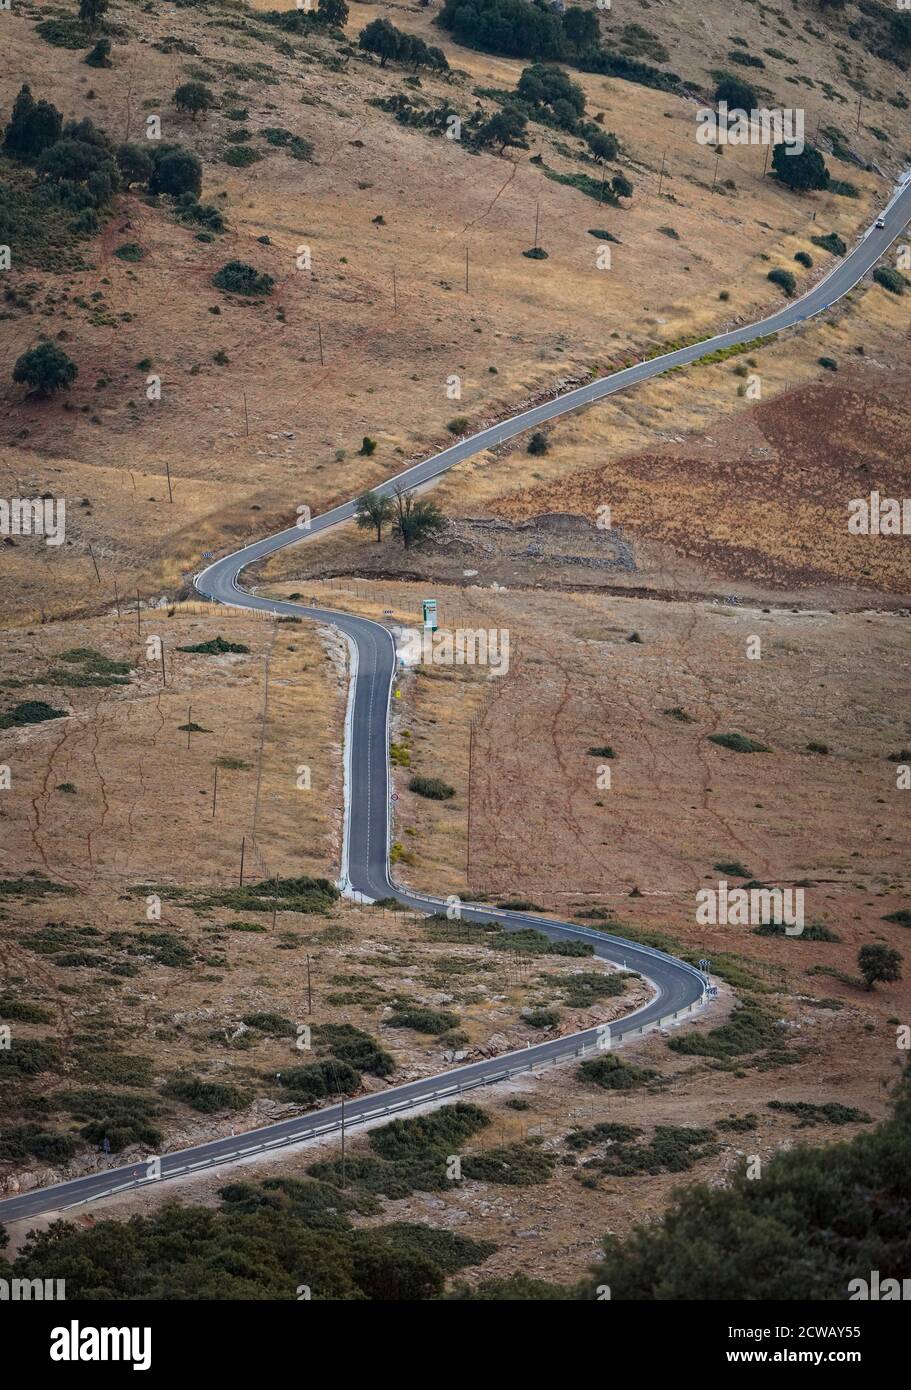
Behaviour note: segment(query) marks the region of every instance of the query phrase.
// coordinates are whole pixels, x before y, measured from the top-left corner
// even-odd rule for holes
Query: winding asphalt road
[[[395,647],[390,632],[380,624],[352,615],[261,597],[239,587],[239,575],[251,564],[352,518],[353,500],[313,519],[305,530],[296,525],[220,559],[196,576],[196,588],[204,597],[235,606],[313,619],[335,626],[347,637],[351,654],[351,679],[345,735],[345,824],[341,886],[349,895],[374,900],[391,896],[416,911],[438,911],[447,900],[407,891],[391,881],[387,856],[390,839],[389,704],[396,673]],[[345,1102],[345,1127],[467,1091],[603,1048],[658,1026],[669,1024],[701,1006],[708,981],[696,968],[665,953],[580,926],[516,912],[462,904],[461,917],[469,921],[499,921],[507,930],[531,926],[553,938],[590,941],[597,956],[640,973],[650,981],[655,993],[646,1005],[605,1031],[592,1029],[491,1059],[454,1067],[444,1073]],[[898,187],[883,215],[884,228],[870,227],[853,251],[803,296],[767,318],[636,365],[573,390],[472,435],[374,489],[390,496],[397,486],[420,487],[459,462],[556,417],[714,352],[795,326],[828,309],[867,273],[903,231],[911,215],[911,179]],[[0,1221],[8,1222],[64,1210],[117,1191],[232,1162],[322,1134],[337,1133],[344,1117],[338,1105],[162,1156],[155,1168],[143,1162],[100,1172],[0,1201]]]

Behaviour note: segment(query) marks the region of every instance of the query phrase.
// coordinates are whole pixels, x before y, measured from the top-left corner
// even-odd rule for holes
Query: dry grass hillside
[[[115,3],[112,68],[87,68],[81,50],[52,46],[38,35],[35,22],[70,13],[61,6],[26,4],[4,19],[8,56],[0,102],[6,113],[21,82],[55,101],[67,118],[89,116],[115,139],[139,136],[148,115],[161,116],[163,137],[195,148],[204,161],[203,199],[223,210],[228,230],[202,242],[164,205],[123,193],[98,237],[72,245],[16,244],[7,274],[4,343],[0,372],[0,446],[5,475],[38,487],[66,486],[76,556],[53,555],[23,543],[4,605],[26,618],[91,608],[86,550],[91,543],[107,587],[171,589],[198,564],[199,554],[284,520],[299,502],[318,509],[375,481],[444,440],[454,415],[479,423],[519,402],[659,344],[758,314],[781,294],[765,278],[821,227],[851,239],[886,193],[901,162],[901,111],[889,102],[902,78],[895,66],[857,53],[869,90],[864,111],[890,141],[844,130],[865,161],[877,156],[881,174],[833,160],[833,171],[858,185],[857,200],[826,193],[796,197],[762,175],[763,149],[728,147],[713,195],[713,154],[694,140],[695,101],[617,80],[579,74],[589,106],[621,140],[619,166],[633,181],[634,197],[617,209],[545,177],[534,156],[559,173],[585,173],[578,143],[543,125],[531,125],[528,150],[476,154],[401,124],[369,102],[398,93],[471,115],[479,87],[512,88],[524,64],[462,49],[431,28],[432,12],[395,5],[382,12],[441,43],[454,70],[447,79],[379,65],[349,43],[325,33],[285,34],[238,5],[214,4],[159,12]],[[722,6],[703,7],[697,43],[674,6],[653,6],[639,16],[667,48],[671,66],[694,85],[710,84],[709,67],[726,61],[728,17]],[[41,333],[58,338],[80,368],[66,399],[36,401],[8,379],[13,362]],[[855,78],[832,76],[839,97],[789,86],[789,66],[768,58],[760,79],[781,101],[805,94],[809,123],[849,109]],[[274,293],[259,301],[227,296],[211,285],[212,274],[235,257],[274,277]],[[793,23],[810,70],[826,72],[842,58],[797,9]],[[196,121],[170,104],[175,86],[194,77],[211,85],[218,107]],[[775,47],[775,12],[761,6],[737,23],[748,46]],[[610,272],[598,269],[592,230],[609,229],[617,238]],[[268,141],[266,130],[309,141],[311,158],[296,158]],[[350,41],[379,9],[354,4],[347,29]],[[527,260],[536,222],[548,261]],[[240,169],[225,160],[242,145],[255,161]],[[161,400],[146,400],[148,375],[161,378]],[[461,378],[461,401],[447,398],[446,380]],[[371,458],[357,453],[367,433],[379,442]],[[296,268],[301,245],[311,248],[311,269]],[[124,261],[117,252],[133,243],[142,259]]]

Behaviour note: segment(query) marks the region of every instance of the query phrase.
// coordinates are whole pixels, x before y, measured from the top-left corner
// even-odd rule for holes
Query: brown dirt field
[[[276,625],[223,609],[212,617],[198,604],[199,616],[182,616],[183,610],[141,609],[139,637],[134,613],[18,631],[6,647],[3,679],[23,684],[2,691],[4,712],[25,699],[42,699],[68,712],[68,718],[0,731],[0,746],[13,780],[0,805],[4,828],[3,864],[9,873],[35,867],[84,890],[92,884],[152,881],[229,883],[236,877],[243,834],[265,847],[270,873],[329,873],[338,856],[341,786],[340,728],[344,706],[342,650],[338,637],[308,625]],[[69,689],[64,682],[82,666],[58,660],[61,652],[88,647],[133,668],[128,687]],[[249,648],[249,654],[196,655],[176,650],[218,636]],[[163,688],[160,661],[145,654],[151,635],[164,643],[167,683]],[[241,766],[219,768],[215,820],[211,815],[216,759],[239,761]],[[311,792],[296,790],[297,765],[311,766]],[[181,733],[189,711],[206,733]],[[267,661],[269,674],[265,733],[262,729]],[[63,683],[40,685],[37,680],[62,673]],[[75,784],[76,795],[59,792],[60,784]]]

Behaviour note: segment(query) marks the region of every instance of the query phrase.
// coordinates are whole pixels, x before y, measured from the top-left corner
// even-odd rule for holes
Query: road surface
[[[196,576],[196,588],[204,597],[235,606],[315,619],[343,631],[352,651],[352,676],[345,741],[346,783],[342,884],[346,892],[373,900],[392,896],[410,908],[431,913],[445,906],[446,899],[409,892],[391,881],[388,861],[390,793],[388,708],[396,671],[394,642],[386,627],[359,617],[259,596],[241,589],[238,576],[251,564],[352,518],[356,504],[353,500],[315,518],[305,530],[296,525],[217,560]],[[461,916],[470,921],[496,920],[508,929],[532,926],[552,937],[590,941],[597,956],[639,972],[651,982],[655,993],[645,1006],[612,1025],[608,1034],[595,1028],[490,1059],[453,1067],[443,1073],[345,1102],[345,1126],[400,1112],[446,1097],[450,1099],[518,1073],[539,1069],[574,1056],[589,1055],[662,1023],[674,1023],[701,1006],[709,980],[692,966],[667,954],[591,929],[511,911],[461,905]],[[396,486],[421,487],[465,459],[557,417],[714,352],[792,327],[826,310],[861,280],[903,231],[911,215],[911,179],[899,186],[882,215],[886,226],[869,228],[852,252],[801,298],[789,302],[769,317],[616,372],[480,431],[379,485],[374,491],[391,496]],[[342,1122],[342,1106],[336,1105],[251,1131],[161,1156],[158,1168],[141,1161],[0,1201],[0,1221],[9,1222],[71,1207],[113,1192],[222,1165],[322,1134],[337,1134]]]

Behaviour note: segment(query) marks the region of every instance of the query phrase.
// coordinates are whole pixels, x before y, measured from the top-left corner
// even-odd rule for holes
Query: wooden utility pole
[[[605,167],[603,158],[601,162],[602,172],[602,176],[599,195],[599,205],[603,203],[603,199],[605,182]]]
[[[97,582],[100,583],[100,575],[98,567],[91,544],[88,547],[90,557],[93,564]]]
[[[766,144],[765,151],[764,165],[762,177],[765,178],[766,176],[768,164],[770,148],[770,144]]]
[[[662,192],[663,180],[665,170],[666,158],[666,150],[662,156],[661,170],[660,171],[659,176],[658,197],[660,198]]]
[[[469,291],[469,252],[468,247],[466,247],[465,254],[465,290],[467,294]]]
[[[311,959],[308,953],[306,957],[307,979],[308,1009],[308,1014],[312,1014],[312,990],[311,967]],[[384,914],[385,916],[385,907]]]
[[[162,678],[162,683],[163,687],[166,686],[166,679],[165,656],[164,644],[162,641],[160,649],[161,672]]]
[[[243,887],[245,848],[245,835],[242,839],[239,878],[239,886]]]
[[[716,186],[718,168],[721,155],[721,148],[719,147],[716,153],[716,158],[711,192],[714,194]]]
[[[165,462],[168,488],[169,494],[169,502],[173,504],[173,496],[169,464],[167,460]]]
[[[537,249],[538,243],[539,221],[539,214],[540,204],[538,201],[536,204],[535,228],[534,239],[534,249]]]
[[[394,306],[394,312],[397,313],[397,279],[395,266],[393,266],[392,271],[393,292]]]
[[[137,631],[137,633],[141,638],[141,623],[140,600],[140,594],[137,587],[136,596]]]
[[[214,772],[214,774],[212,808],[212,818],[214,819],[216,815],[217,796],[218,774],[218,765],[216,761]]]
[[[247,402],[246,393],[242,392],[243,398],[245,425],[245,436],[249,436],[249,423]]]
[[[188,706],[187,727],[187,750],[190,749],[192,718],[192,705]]]
[[[324,366],[324,361],[323,344],[321,330],[321,323],[318,319],[317,323],[320,364]]]
[[[118,619],[121,617],[121,612],[118,588],[116,578],[114,581],[114,591],[115,607]]]
[[[862,98],[863,94],[860,92],[858,102],[857,118],[856,129],[856,133],[859,133],[860,129]]]

